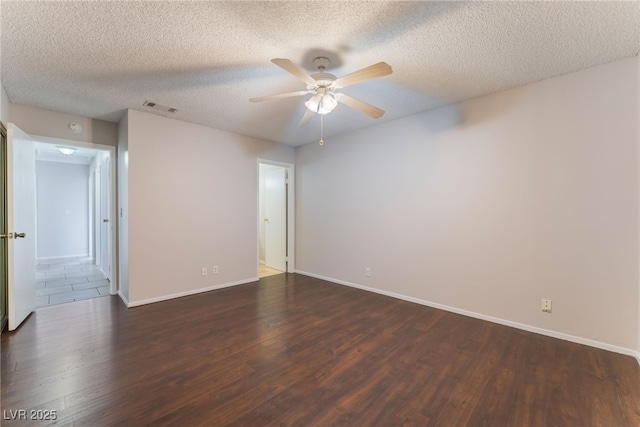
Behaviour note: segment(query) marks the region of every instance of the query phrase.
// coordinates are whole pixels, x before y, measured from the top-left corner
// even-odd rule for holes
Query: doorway
[[[107,149],[79,145],[70,141],[51,143],[38,140],[35,144],[36,162],[36,308],[115,294],[115,285],[112,280],[112,237],[111,210],[113,195],[111,151]]]
[[[261,278],[293,271],[293,200],[294,196],[293,179],[293,165],[267,161],[259,159],[258,168],[259,183],[258,242],[258,277]]]

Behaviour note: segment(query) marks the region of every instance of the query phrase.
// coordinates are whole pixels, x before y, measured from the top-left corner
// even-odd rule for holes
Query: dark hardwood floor
[[[283,274],[249,284],[127,310],[117,297],[106,297],[38,309],[16,332],[1,334],[1,361],[3,425],[154,426],[485,426],[640,426],[640,368],[634,358],[539,335],[299,275]],[[26,416],[47,414],[30,410],[56,410],[56,421],[10,420],[17,410],[26,410]]]

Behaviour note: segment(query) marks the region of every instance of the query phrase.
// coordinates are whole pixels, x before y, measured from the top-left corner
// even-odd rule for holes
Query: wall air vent
[[[150,101],[146,100],[145,102],[144,100],[143,106],[149,107],[157,110],[166,112],[175,113],[179,110],[175,107],[171,107],[160,104]]]

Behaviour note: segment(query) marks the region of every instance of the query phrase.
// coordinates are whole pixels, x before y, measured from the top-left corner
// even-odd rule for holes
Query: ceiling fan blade
[[[380,62],[337,79],[334,81],[334,85],[342,88],[368,80],[377,78],[392,74],[392,67],[384,62]]]
[[[306,83],[312,86],[316,84],[316,80],[312,77],[305,71],[287,59],[276,58],[271,60],[275,64],[287,71],[301,80]]]
[[[275,100],[285,98],[305,95],[306,94],[310,92],[306,90],[302,90],[304,91],[299,91],[295,92],[285,93],[274,95],[258,97],[249,99],[250,102],[260,102],[264,101]]]
[[[299,126],[302,127],[308,124],[308,123],[310,119],[315,113],[307,108],[305,108],[305,113],[299,123]]]
[[[361,111],[366,114],[376,119],[384,115],[385,111],[378,108],[367,103],[352,97],[345,94],[337,94],[336,99],[340,102],[348,106]]]

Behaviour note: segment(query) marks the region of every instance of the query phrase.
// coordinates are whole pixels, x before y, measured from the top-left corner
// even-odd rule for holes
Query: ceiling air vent
[[[143,106],[145,106],[158,110],[166,112],[175,113],[179,110],[175,107],[171,107],[160,104],[150,101],[146,100],[148,101],[144,101]]]

